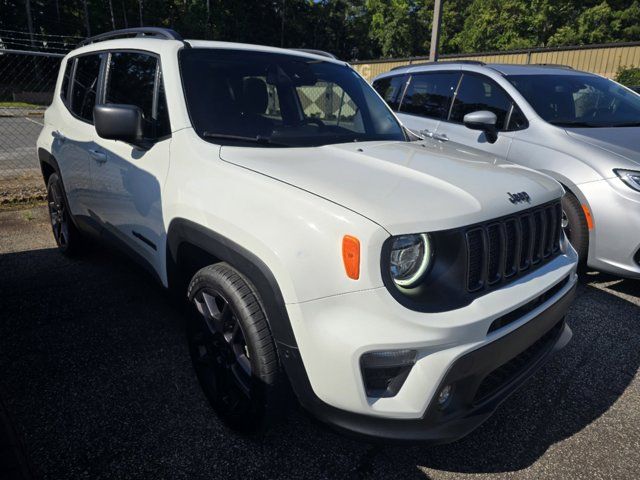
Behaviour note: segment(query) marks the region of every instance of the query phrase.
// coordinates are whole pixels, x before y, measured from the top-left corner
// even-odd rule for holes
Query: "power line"
[[[35,36],[49,37],[68,38],[74,38],[81,39],[86,38],[82,36],[70,35],[47,34],[37,33],[32,34]],[[0,32],[6,32],[15,34],[19,34],[29,36],[28,32],[14,30],[4,29],[0,28]]]

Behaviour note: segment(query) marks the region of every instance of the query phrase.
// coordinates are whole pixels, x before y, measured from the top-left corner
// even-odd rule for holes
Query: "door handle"
[[[67,139],[66,138],[62,133],[57,130],[56,130],[52,132],[52,134],[53,138],[63,142]]]
[[[445,134],[441,134],[435,133],[431,135],[433,139],[445,142],[449,140],[448,136]]]
[[[100,163],[104,163],[107,161],[107,157],[105,152],[98,150],[91,150],[90,148],[89,152],[91,157],[95,160]]]
[[[425,138],[434,138],[434,133],[427,129],[424,129],[419,131],[419,134]]]

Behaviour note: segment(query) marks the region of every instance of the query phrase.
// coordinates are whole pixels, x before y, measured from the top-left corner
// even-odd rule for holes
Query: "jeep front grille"
[[[466,287],[469,292],[478,292],[504,283],[523,273],[532,271],[556,256],[560,251],[561,225],[561,206],[559,200],[555,202],[523,211],[516,215],[495,221],[491,221],[471,228],[465,232],[467,255],[467,272]]]

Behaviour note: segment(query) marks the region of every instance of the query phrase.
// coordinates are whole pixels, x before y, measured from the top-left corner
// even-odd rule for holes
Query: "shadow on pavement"
[[[341,436],[321,427],[298,411],[287,422],[260,438],[241,437],[222,427],[207,404],[192,371],[182,328],[181,312],[151,278],[114,253],[94,250],[77,259],[68,259],[52,249],[0,255],[0,381],[4,386],[5,404],[12,415],[36,467],[50,478],[144,477],[195,478],[228,477],[267,478],[426,478],[417,466],[452,472],[507,472],[528,468],[552,445],[584,429],[613,405],[634,377],[640,363],[640,322],[636,305],[598,289],[582,285],[568,319],[574,333],[573,341],[498,410],[494,416],[470,436],[454,444],[432,447],[421,445],[373,446]]]

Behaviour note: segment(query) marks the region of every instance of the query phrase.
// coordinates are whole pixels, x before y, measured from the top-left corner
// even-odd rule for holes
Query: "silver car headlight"
[[[636,191],[640,191],[640,171],[636,171],[619,169],[614,169],[614,171],[619,178],[630,187]]]
[[[401,235],[394,238],[391,246],[390,259],[390,269],[391,277],[397,286],[408,288],[415,286],[422,279],[429,268],[432,256],[432,249],[430,240],[427,234],[412,234],[410,235]]]

